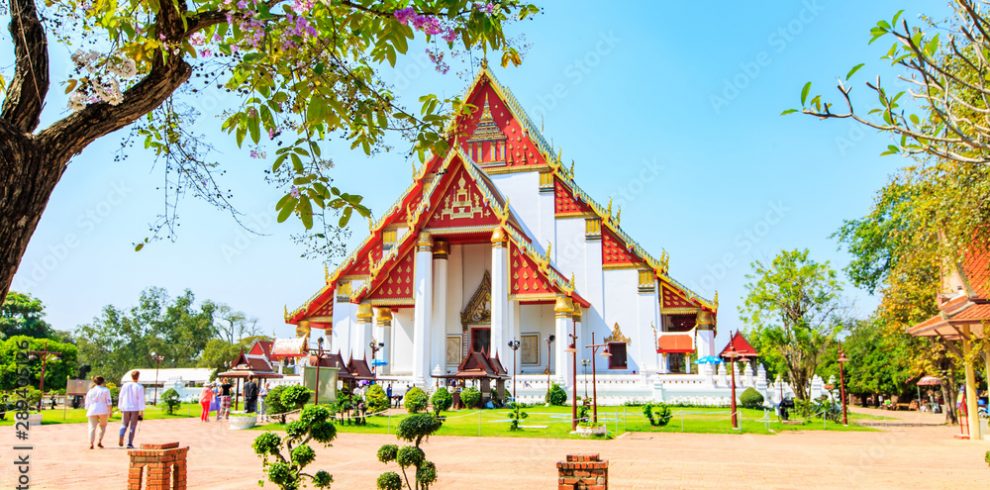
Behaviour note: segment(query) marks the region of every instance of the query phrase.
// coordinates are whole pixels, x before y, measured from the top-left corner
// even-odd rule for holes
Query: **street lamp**
[[[583,368],[583,371],[585,379],[585,389],[584,398],[587,398],[588,394],[587,393],[587,369],[591,362],[589,359],[582,359],[581,363]]]
[[[314,405],[318,405],[319,401],[318,402],[320,383],[320,370],[322,362],[324,338],[321,336],[317,338],[318,347],[316,359],[316,378],[314,398]]]
[[[157,405],[157,395],[159,379],[159,374],[160,364],[164,358],[164,356],[153,351],[150,354],[151,359],[156,363],[154,391],[153,405]]]
[[[571,353],[572,359],[572,404],[572,432],[577,430],[578,417],[577,416],[577,376],[576,372],[577,356],[577,344],[576,344],[578,337],[576,333],[576,326],[572,321],[572,332],[568,334],[570,341],[566,350],[567,352]]]
[[[551,334],[547,338],[546,342],[548,351],[547,361],[547,365],[545,371],[546,376],[547,374],[547,400],[549,403],[549,398],[551,382],[550,380],[551,368],[551,356],[552,354],[551,345],[555,340],[555,335]]]
[[[516,339],[508,341],[508,347],[512,349],[513,353],[513,371],[512,382],[513,380],[512,390],[513,402],[515,403],[517,400],[516,389],[517,367],[517,350],[520,348],[521,344],[520,340]]]
[[[384,342],[376,341],[373,338],[369,345],[372,351],[372,370],[376,378],[377,358],[377,352],[384,348]],[[322,337],[319,338],[322,340]]]
[[[842,408],[842,421],[844,426],[848,426],[847,411],[847,404],[844,377],[844,364],[849,361],[842,347],[839,343],[839,353],[838,360],[840,372],[840,392]]]
[[[731,383],[730,408],[731,412],[731,423],[734,430],[739,428],[737,415],[736,392],[735,364],[738,357],[739,357],[732,342],[730,340],[729,349],[724,355],[730,361]]]
[[[46,341],[42,350],[28,352],[30,360],[41,359],[42,363],[39,382],[39,388],[40,394],[38,404],[38,411],[41,412],[42,408],[42,398],[44,394],[44,381],[47,361],[49,358],[56,359],[61,355],[57,352],[47,350],[47,341]]]
[[[612,356],[607,343],[599,344],[595,344],[595,331],[591,333],[592,343],[586,347],[591,349],[592,353],[591,358],[592,373],[593,405],[593,423],[597,424],[597,401],[596,360],[597,351],[599,348],[603,348],[603,356],[608,357]]]

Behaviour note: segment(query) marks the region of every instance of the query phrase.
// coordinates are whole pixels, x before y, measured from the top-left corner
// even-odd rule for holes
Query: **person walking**
[[[224,419],[228,421],[231,404],[231,393],[232,385],[228,379],[225,378],[221,380],[219,395],[220,393],[220,402],[219,409],[217,413],[217,420]]]
[[[111,394],[109,389],[105,387],[105,379],[101,376],[97,376],[93,378],[93,385],[87,393],[85,397],[85,405],[88,421],[88,432],[90,445],[90,449],[94,449],[94,443],[97,427],[99,427],[99,438],[97,444],[98,448],[103,448],[102,442],[106,429],[113,404]]]
[[[266,406],[265,402],[270,388],[270,382],[263,382],[259,390],[259,414],[262,420],[267,420]]]
[[[257,384],[252,377],[248,377],[248,379],[244,386],[244,391],[245,409],[246,413],[255,413],[257,410],[257,404],[259,389]]]
[[[201,414],[201,421],[205,422],[209,422],[209,415],[214,396],[212,384],[208,382],[204,386],[201,392],[199,400],[202,409]]]
[[[129,431],[127,445],[127,449],[134,449],[133,441],[139,421],[143,419],[143,413],[145,409],[145,404],[144,387],[138,381],[140,377],[140,371],[134,370],[131,374],[132,381],[125,383],[121,388],[119,393],[118,408],[122,413],[122,425],[119,432],[118,446],[123,446],[125,433]]]

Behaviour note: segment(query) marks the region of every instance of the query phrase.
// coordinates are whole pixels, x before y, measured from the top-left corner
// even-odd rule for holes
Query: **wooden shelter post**
[[[963,325],[962,329],[963,333],[961,341],[962,347],[962,354],[965,371],[966,399],[967,410],[970,438],[972,440],[982,440],[982,434],[977,404],[977,388],[975,378],[975,371],[971,357],[972,347],[972,338],[969,325]]]

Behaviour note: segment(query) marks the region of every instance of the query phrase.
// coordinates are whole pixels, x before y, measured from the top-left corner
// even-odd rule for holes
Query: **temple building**
[[[593,336],[609,348],[595,360],[599,378],[619,386],[636,386],[626,398],[656,399],[654,386],[666,376],[697,374],[693,358],[718,355],[714,345],[718,303],[687,288],[670,276],[668,253],[653,257],[620,226],[620,213],[594,200],[577,185],[573,165],[567,169],[509,91],[483,66],[464,97],[476,110],[451,124],[449,153],[432,157],[415,174],[411,185],[371,228],[370,234],[335,270],[326,272],[325,284],[299,308],[286,312],[285,321],[296,326],[299,336],[326,335],[325,348],[345,359],[365,360],[380,377],[428,387],[442,379],[455,378],[460,366],[480,352],[497,372],[517,375],[534,394],[545,390],[547,380],[571,387],[575,368],[583,378]],[[518,339],[518,351],[508,344]]]

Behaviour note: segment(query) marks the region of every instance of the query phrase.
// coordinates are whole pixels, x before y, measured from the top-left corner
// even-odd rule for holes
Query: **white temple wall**
[[[461,345],[462,327],[460,321],[460,317],[464,304],[473,292],[467,288],[476,286],[468,286],[464,283],[462,266],[463,258],[463,245],[452,245],[448,256],[446,316],[446,323],[443,327],[445,343],[448,336],[458,336],[457,346]],[[445,370],[454,371],[463,355],[459,348],[453,357],[457,360],[452,363],[446,363],[442,366]]]
[[[492,259],[491,256],[491,246],[488,244],[466,244],[457,247],[461,249],[461,279],[463,292],[456,317],[459,321],[460,313],[467,305],[470,300],[471,296],[480,284],[485,272],[491,268]]]
[[[548,242],[553,241],[553,219],[547,219],[546,213],[553,213],[551,193],[551,206],[548,210],[545,204],[541,204],[539,188],[539,172],[534,171],[489,175],[492,181],[500,193],[510,201],[510,206],[520,220],[524,228],[538,243],[534,244],[538,250],[544,251]]]
[[[627,351],[634,353],[640,371],[651,374],[659,371],[659,357],[656,352],[657,344],[656,334],[658,334],[661,327],[658,292],[659,284],[655,280],[653,291],[645,292],[638,292],[636,299],[637,303],[637,322],[634,328],[626,329],[623,325],[623,333],[632,341],[627,347]]]
[[[539,334],[538,342],[539,362],[535,364],[527,364],[522,362],[522,352],[519,352],[520,358],[519,365],[521,374],[543,374],[547,366],[548,356],[546,342],[549,335],[554,334],[554,313],[552,304],[522,304],[518,306],[519,318],[520,339],[527,334]],[[503,363],[511,371],[511,359],[503,359]],[[556,345],[551,346],[551,357],[556,349]],[[550,362],[551,371],[554,371],[552,362]],[[563,340],[557,339],[554,344]]]
[[[392,357],[390,361],[391,370],[389,371],[391,375],[408,375],[412,373],[413,363],[413,337],[414,333],[413,329],[414,321],[412,308],[404,308],[402,309],[394,310],[391,331],[391,338],[385,342],[390,342],[393,347],[391,351]]]
[[[637,309],[638,273],[637,269],[616,269],[603,271],[604,293],[604,300],[606,312],[603,325],[593,326],[597,342],[599,342],[610,335],[615,323],[618,323],[623,334],[630,339],[627,349],[627,370],[607,370],[608,359],[599,353],[597,361],[598,366],[604,366],[608,372],[617,373],[639,371],[641,358],[636,349],[643,340],[642,329]],[[590,338],[586,340],[585,345],[589,344]],[[644,327],[648,330],[648,324]]]
[[[357,305],[353,304],[348,301],[340,302],[334,297],[333,320],[333,327],[331,337],[331,343],[329,350],[335,353],[339,351],[344,359],[349,359],[351,348],[351,329],[356,327],[356,319]]]
[[[585,266],[586,262],[587,250],[589,243],[585,237],[585,221],[583,217],[565,218],[556,219],[556,238],[552,252],[555,257],[554,265],[567,277],[574,273],[576,290],[583,293],[589,277],[589,272]],[[592,244],[600,246],[600,242],[593,242]]]

